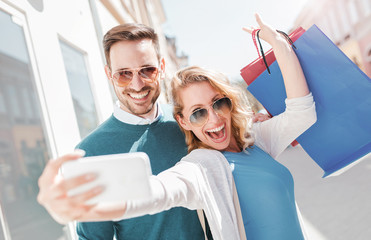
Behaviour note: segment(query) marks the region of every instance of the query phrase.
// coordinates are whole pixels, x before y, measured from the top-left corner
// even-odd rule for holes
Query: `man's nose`
[[[135,73],[133,76],[133,77],[129,85],[130,88],[136,91],[140,91],[145,85],[145,82],[139,77],[138,73]]]

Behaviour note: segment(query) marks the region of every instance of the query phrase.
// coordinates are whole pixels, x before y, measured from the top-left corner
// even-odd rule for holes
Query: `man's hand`
[[[97,177],[93,174],[86,174],[70,179],[63,179],[58,173],[59,169],[63,163],[81,158],[84,154],[81,150],[74,153],[68,154],[55,159],[50,160],[47,164],[38,182],[40,190],[37,199],[40,204],[44,206],[53,218],[60,224],[67,224],[68,222],[76,220],[81,221],[96,221],[109,220],[122,217],[126,209],[126,203],[99,206],[99,204],[93,205],[89,205],[85,203],[88,200],[99,194],[104,190],[102,186],[95,187],[83,193],[72,196],[68,196],[67,192],[72,189],[86,183],[93,181]]]

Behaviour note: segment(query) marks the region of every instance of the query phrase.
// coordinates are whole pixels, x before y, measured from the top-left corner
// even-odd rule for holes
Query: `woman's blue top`
[[[257,146],[253,147],[241,152],[223,152],[231,167],[237,190],[246,234],[248,240],[297,240],[304,239],[301,229],[296,209],[294,193],[294,184],[292,176],[289,170]]]

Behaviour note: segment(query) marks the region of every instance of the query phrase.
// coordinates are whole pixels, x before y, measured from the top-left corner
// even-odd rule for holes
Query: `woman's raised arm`
[[[306,80],[299,62],[296,55],[294,51],[290,45],[282,35],[275,30],[270,26],[265,23],[258,14],[255,14],[256,20],[260,28],[259,37],[269,43],[272,47],[283,76],[287,97],[288,99],[306,96],[309,94],[309,91]],[[244,30],[250,33],[255,29],[252,28],[246,28],[245,26]]]

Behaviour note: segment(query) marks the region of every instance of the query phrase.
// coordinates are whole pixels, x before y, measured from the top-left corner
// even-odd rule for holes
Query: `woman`
[[[260,36],[272,45],[276,57],[284,78],[287,96],[285,113],[265,122],[254,125],[251,132],[249,128],[246,105],[241,103],[238,92],[233,90],[223,76],[195,67],[185,69],[177,73],[172,83],[172,92],[174,99],[174,115],[185,134],[189,152],[195,149],[204,148],[219,150],[228,161],[232,169],[238,193],[247,239],[304,239],[297,215],[294,194],[293,180],[289,171],[274,159],[297,137],[313,124],[316,120],[313,99],[309,91],[299,63],[293,51],[282,36],[261,21],[258,15],[257,20],[261,28]],[[251,33],[253,29],[245,29]]]
[[[272,45],[278,63],[284,78],[287,96],[285,112],[265,122],[254,124],[253,129],[250,128],[251,115],[248,107],[237,90],[231,87],[223,75],[197,67],[189,67],[178,72],[171,83],[174,102],[174,115],[185,134],[189,152],[176,166],[152,177],[150,181],[154,195],[153,198],[140,201],[128,201],[125,206],[114,206],[110,209],[104,209],[97,205],[90,208],[88,214],[80,215],[76,220],[104,220],[123,215],[120,219],[155,213],[177,206],[181,206],[193,209],[203,209],[208,220],[214,239],[303,239],[294,197],[292,176],[286,168],[274,160],[291,142],[313,124],[316,119],[314,103],[295,53],[283,37],[260,19],[257,14],[256,19],[261,29],[260,37]],[[233,176],[236,183],[238,198],[234,194],[235,186]],[[253,29],[244,29],[251,33]]]

